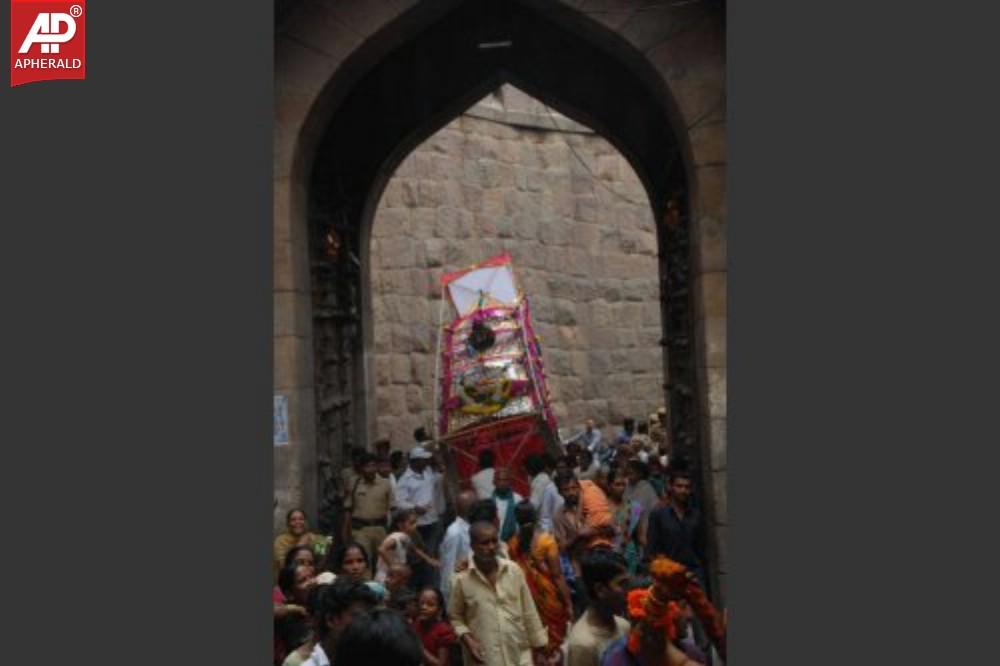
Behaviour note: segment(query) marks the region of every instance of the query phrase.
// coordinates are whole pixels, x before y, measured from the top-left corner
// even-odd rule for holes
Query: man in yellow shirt
[[[499,546],[497,526],[487,522],[476,522],[470,528],[470,541],[473,554],[471,566],[453,579],[449,607],[449,616],[455,631],[463,646],[463,656],[465,665],[482,664],[489,666],[538,666],[550,663],[547,650],[547,630],[541,621],[522,571],[514,562],[496,557]],[[559,658],[558,650],[552,650],[552,657]]]

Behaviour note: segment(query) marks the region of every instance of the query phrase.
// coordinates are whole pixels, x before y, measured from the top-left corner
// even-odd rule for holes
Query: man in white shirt
[[[427,552],[432,554],[437,551],[437,539],[439,523],[437,492],[439,480],[437,474],[427,466],[433,455],[422,446],[415,446],[409,453],[409,467],[398,480],[396,491],[396,507],[400,509],[413,509],[417,514],[417,528]]]
[[[479,454],[479,464],[480,470],[471,477],[471,484],[479,499],[488,499],[493,496],[494,488],[494,454],[492,450],[486,449]]]
[[[542,456],[534,454],[527,457],[525,461],[525,467],[531,479],[531,495],[530,500],[538,513],[539,528],[552,534],[553,528],[552,518],[556,510],[562,505],[563,501],[549,475],[545,470],[545,461]]]
[[[440,549],[440,589],[445,599],[449,598],[452,577],[455,573],[455,567],[459,560],[468,556],[470,547],[468,514],[477,499],[475,492],[470,490],[464,490],[459,493],[456,499],[456,517],[446,531]]]

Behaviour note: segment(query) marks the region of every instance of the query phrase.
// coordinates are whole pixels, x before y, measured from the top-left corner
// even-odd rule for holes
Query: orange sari
[[[567,634],[571,610],[563,601],[555,581],[549,570],[547,557],[553,553],[558,560],[559,548],[552,534],[537,532],[530,553],[521,553],[518,548],[518,537],[516,533],[508,542],[508,551],[511,559],[517,563],[523,571],[540,617],[548,632],[548,648],[553,651],[561,646]]]

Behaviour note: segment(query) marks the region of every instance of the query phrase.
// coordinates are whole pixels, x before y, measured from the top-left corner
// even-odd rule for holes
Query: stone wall
[[[553,405],[561,427],[574,430],[589,416],[602,425],[619,424],[624,416],[643,418],[663,403],[663,358],[657,263],[657,235],[645,191],[628,162],[603,138],[553,112],[518,90],[506,86],[454,120],[414,150],[398,168],[383,193],[373,223],[370,264],[373,293],[375,436],[391,438],[396,447],[410,444],[414,427],[433,425],[433,394],[441,275],[505,251],[512,255],[517,276],[530,300],[543,347]]]

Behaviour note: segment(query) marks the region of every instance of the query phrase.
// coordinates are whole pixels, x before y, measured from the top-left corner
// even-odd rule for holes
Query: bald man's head
[[[478,499],[477,494],[472,490],[462,490],[456,498],[456,513],[466,520],[469,516],[469,512]]]

